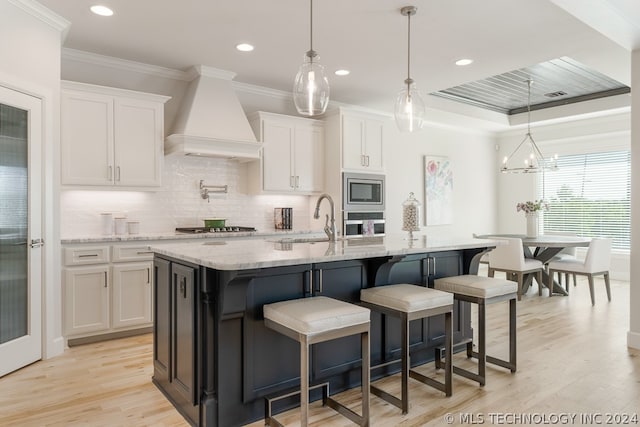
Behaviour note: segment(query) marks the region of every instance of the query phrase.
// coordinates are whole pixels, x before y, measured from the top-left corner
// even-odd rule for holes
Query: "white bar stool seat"
[[[434,280],[434,288],[452,293],[456,300],[478,304],[478,352],[473,352],[473,340],[467,340],[466,345],[467,357],[473,357],[478,359],[478,374],[455,366],[452,372],[478,382],[483,387],[486,382],[486,362],[491,363],[509,369],[512,373],[516,371],[516,304],[519,286],[515,282],[500,278],[469,275],[452,276]],[[503,301],[509,301],[509,362],[486,355],[486,305]],[[441,365],[441,351],[436,351],[436,366]]]
[[[357,414],[328,396],[328,389],[323,397],[323,403],[345,416],[360,426],[369,426],[369,388],[370,376],[369,372],[370,356],[369,341],[370,309],[323,296],[317,296],[263,305],[266,326],[295,340],[300,343],[300,383],[301,426],[308,426],[309,382],[309,348],[313,344],[356,334],[361,334],[362,362],[362,415]],[[290,392],[279,397],[267,399],[267,406],[264,424],[274,426],[283,426],[271,414],[271,401],[290,396]]]
[[[372,370],[386,366],[394,363],[401,362],[401,399],[371,384],[371,392],[379,397],[401,409],[403,414],[407,413],[409,408],[408,387],[408,378],[410,377],[444,392],[447,396],[451,396],[452,392],[451,378],[452,374],[451,364],[452,348],[452,324],[453,296],[449,293],[411,284],[397,284],[373,287],[361,290],[360,297],[363,306],[390,316],[401,318],[401,359],[387,362],[371,367]],[[445,314],[445,345],[447,352],[444,383],[438,381],[411,370],[409,354],[409,322],[413,320],[434,316]]]

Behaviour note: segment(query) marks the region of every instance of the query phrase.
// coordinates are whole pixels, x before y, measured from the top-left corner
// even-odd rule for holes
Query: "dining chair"
[[[567,260],[568,261],[577,261],[577,247],[573,246],[564,248],[549,261]],[[545,231],[545,235],[567,236],[572,237],[578,237],[577,233],[574,233],[562,231]],[[573,283],[576,287],[576,274],[565,273],[565,277],[566,287],[568,287],[570,278],[573,277]],[[558,283],[562,286],[562,272],[557,272]],[[548,272],[548,263],[545,266]]]
[[[592,305],[595,305],[594,288],[594,276],[602,274],[604,278],[608,300],[611,301],[611,297],[609,273],[611,258],[611,249],[612,239],[608,238],[593,238],[590,244],[584,261],[578,260],[562,260],[552,261],[548,263],[550,282],[553,282],[553,273],[558,272],[580,275],[586,275],[588,278]],[[567,286],[565,291],[569,292],[569,286]]]
[[[517,294],[518,300],[521,300],[523,283],[526,276],[535,273],[539,288],[537,293],[542,294],[542,273],[544,266],[541,261],[524,257],[524,252],[522,239],[518,238],[499,238],[507,243],[498,246],[489,253],[489,264],[488,277],[494,277],[495,271],[500,271],[505,272],[507,279],[512,280],[515,275],[518,285]]]

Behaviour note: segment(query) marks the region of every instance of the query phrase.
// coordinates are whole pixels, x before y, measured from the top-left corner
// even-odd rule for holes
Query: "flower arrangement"
[[[548,203],[541,199],[539,200],[521,202],[516,205],[517,212],[523,211],[526,214],[532,213],[543,210],[548,210]]]

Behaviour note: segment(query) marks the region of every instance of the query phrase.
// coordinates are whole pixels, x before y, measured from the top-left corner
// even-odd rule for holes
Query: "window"
[[[539,191],[549,204],[549,210],[543,214],[543,231],[568,232],[587,237],[608,236],[613,238],[613,247],[619,249],[630,249],[630,192],[631,156],[629,150],[596,153],[576,154],[563,156],[558,159],[558,171],[544,173],[544,179],[539,179]]]

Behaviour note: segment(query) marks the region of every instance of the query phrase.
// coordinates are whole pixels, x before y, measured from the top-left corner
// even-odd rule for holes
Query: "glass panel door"
[[[27,262],[28,214],[28,166],[27,162],[28,146],[28,112],[8,105],[0,104],[0,344],[13,340],[26,334],[28,321]]]
[[[41,152],[42,140],[42,103],[40,99],[0,86],[0,376],[40,359],[42,354],[41,331],[41,295],[42,271],[41,226],[42,185],[41,181],[42,159]]]

